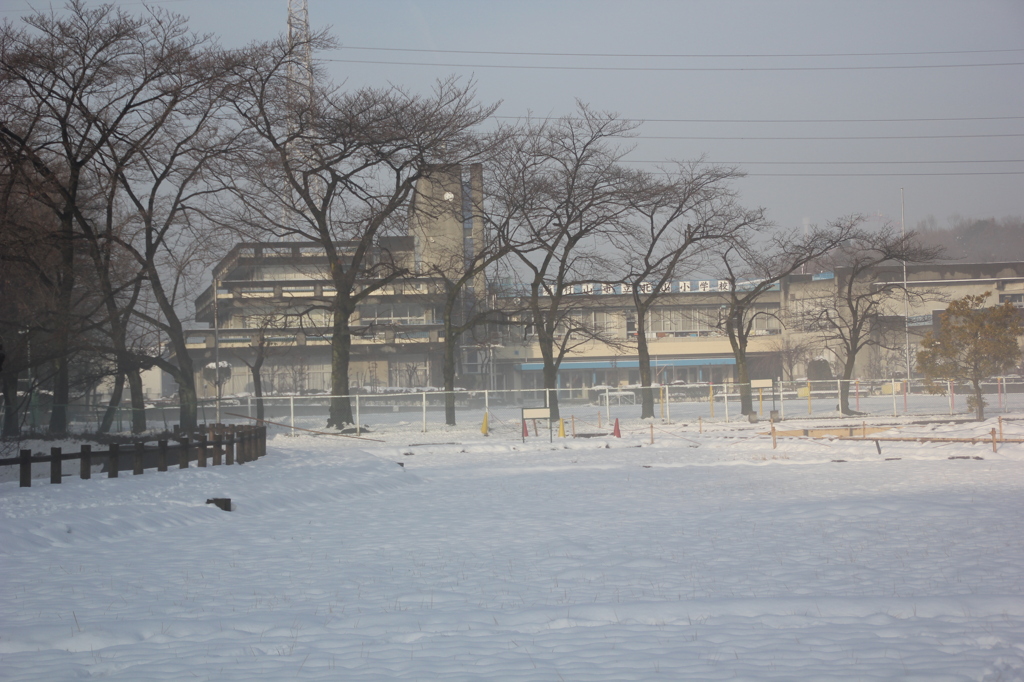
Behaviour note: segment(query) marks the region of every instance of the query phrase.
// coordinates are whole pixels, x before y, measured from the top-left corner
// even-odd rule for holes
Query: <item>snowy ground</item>
[[[356,442],[327,436],[274,437],[266,458],[252,464],[83,481],[68,477],[62,485],[0,483],[0,678],[15,680],[345,679],[478,680],[827,679],[1024,680],[1024,446],[908,443],[861,443],[783,439],[776,451],[758,427],[660,428],[654,447],[639,427],[620,439],[530,440],[525,444],[479,436],[479,424],[459,430],[383,434],[389,443]],[[901,434],[984,435],[995,423],[905,427]],[[235,501],[231,514],[203,502],[222,495]],[[1006,437],[1024,437],[1024,421],[1005,422]]]

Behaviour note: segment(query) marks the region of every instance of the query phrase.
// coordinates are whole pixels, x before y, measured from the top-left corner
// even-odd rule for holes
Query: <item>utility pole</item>
[[[903,285],[905,296],[905,328],[906,350],[906,375],[909,389],[909,384],[911,377],[910,335],[909,330],[909,296],[907,272],[907,263],[904,259],[902,262],[903,274]],[[905,218],[904,189],[901,187],[901,225],[902,235],[905,241],[906,233]]]
[[[221,412],[222,382],[221,375],[222,369],[220,364],[219,345],[219,313],[218,300],[219,280],[215,277],[213,281],[214,326],[215,354],[215,370],[214,374],[216,385],[216,394],[217,398],[216,407],[216,421],[218,425],[221,423]]]

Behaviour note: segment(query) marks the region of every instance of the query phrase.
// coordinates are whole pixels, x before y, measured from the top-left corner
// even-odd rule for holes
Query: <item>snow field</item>
[[[514,442],[485,439],[471,427],[408,435],[404,443],[430,436],[444,444],[401,446],[309,436],[273,438],[267,457],[252,464],[83,481],[68,477],[61,486],[0,484],[0,678],[13,680],[348,679],[478,680],[825,679],[1024,680],[1024,446],[1003,444],[996,455],[985,445],[884,443],[881,456],[870,443],[782,439],[774,451],[763,426],[677,433],[650,446],[641,438]],[[989,424],[906,427],[899,432],[966,437],[988,433]],[[210,497],[231,497],[236,509],[229,514],[203,503]],[[1019,422],[1005,423],[1007,438],[1024,434]]]

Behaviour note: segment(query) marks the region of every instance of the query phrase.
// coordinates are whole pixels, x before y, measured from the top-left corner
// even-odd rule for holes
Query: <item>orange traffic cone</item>
[[[527,424],[528,423],[524,420],[526,419],[522,420],[522,432],[523,438],[525,438],[529,436],[529,430]]]
[[[615,420],[612,436],[619,438],[622,438],[620,429],[619,420],[617,417]]]

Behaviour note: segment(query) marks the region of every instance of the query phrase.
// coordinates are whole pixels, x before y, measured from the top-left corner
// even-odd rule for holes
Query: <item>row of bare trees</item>
[[[111,415],[126,381],[131,390],[136,430],[144,427],[139,371],[159,365],[177,381],[183,427],[196,421],[195,369],[187,348],[187,312],[203,275],[227,243],[240,237],[312,240],[325,246],[333,285],[334,382],[345,394],[351,337],[349,321],[359,302],[408,272],[381,246],[397,227],[417,180],[439,165],[457,164],[479,152],[480,137],[471,131],[494,110],[475,103],[472,87],[448,79],[425,97],[395,87],[342,91],[306,69],[300,57],[309,49],[330,45],[330,38],[317,34],[308,45],[282,39],[231,51],[219,48],[212,37],[191,33],[184,18],[153,7],[136,16],[110,5],[91,7],[74,0],[62,11],[40,12],[0,28],[0,176],[4,184],[2,223],[4,271],[0,334],[6,352],[3,373],[7,434],[18,431],[18,380],[29,367],[53,395],[49,431],[66,432],[71,394],[97,379],[76,376],[72,369],[96,361],[98,375],[116,376]],[[332,424],[352,422],[347,400],[332,405]]]
[[[751,410],[746,349],[757,318],[768,313],[756,303],[780,280],[807,264],[839,256],[860,276],[859,265],[926,258],[909,238],[898,240],[866,233],[855,215],[803,234],[776,231],[760,210],[741,207],[731,184],[742,172],[700,160],[647,173],[623,162],[637,124],[581,105],[571,116],[496,125],[491,117],[497,106],[478,103],[472,82],[444,79],[428,94],[412,94],[396,86],[342,90],[303,58],[310,51],[332,47],[332,38],[320,33],[301,45],[285,38],[224,51],[212,37],[190,33],[185,18],[153,7],[136,16],[111,5],[91,7],[74,0],[61,12],[40,12],[0,27],[0,237],[3,263],[0,333],[6,356],[2,371],[7,435],[18,432],[18,378],[27,370],[53,393],[49,431],[66,432],[72,394],[104,376],[114,376],[115,391],[102,426],[109,427],[125,384],[129,385],[135,430],[145,429],[140,372],[156,365],[178,382],[181,424],[191,429],[197,417],[196,371],[187,348],[188,309],[212,263],[237,239],[312,241],[326,254],[325,281],[332,285],[323,306],[330,315],[332,394],[348,395],[354,316],[359,305],[409,275],[429,275],[443,283],[444,384],[454,390],[456,351],[466,334],[483,324],[524,324],[535,334],[544,363],[544,386],[555,389],[562,359],[588,342],[618,343],[572,291],[616,284],[633,295],[645,417],[654,414],[647,326],[651,310],[676,279],[694,272],[716,273],[724,288],[722,325],[735,354],[745,413]],[[482,163],[485,171],[477,180],[486,203],[474,200],[471,211],[483,234],[468,253],[454,246],[450,256],[419,264],[399,256],[391,238],[408,234],[411,205],[422,214],[435,209],[417,197],[418,182],[458,175],[464,165]],[[864,340],[861,321],[877,314],[848,295],[815,325],[844,328],[848,372]],[[354,421],[347,397],[333,398],[328,425],[340,427]],[[258,388],[264,334],[250,368]],[[509,286],[489,291],[482,283],[499,275]],[[448,401],[448,420],[454,424],[454,401]]]

